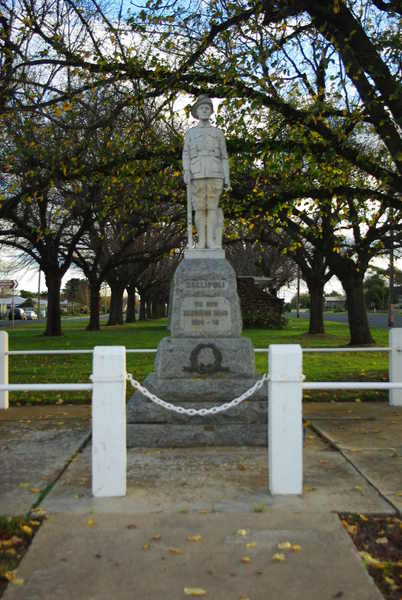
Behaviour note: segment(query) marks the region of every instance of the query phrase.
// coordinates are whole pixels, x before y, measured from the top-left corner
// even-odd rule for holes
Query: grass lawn
[[[111,327],[103,326],[99,332],[85,331],[86,321],[64,321],[63,326],[64,335],[56,338],[43,337],[44,324],[28,323],[9,330],[9,350],[70,349],[90,349],[98,345],[122,345],[128,348],[156,348],[160,340],[168,335],[167,320],[163,319]],[[388,353],[304,354],[304,371],[307,380],[325,381],[330,380],[359,380],[384,381],[388,379]],[[9,361],[10,383],[62,382],[67,383],[87,382],[92,369],[91,365],[92,357],[88,355],[32,355],[10,356]],[[304,347],[346,347],[349,338],[347,325],[327,321],[325,335],[312,336],[307,334],[308,322],[303,320],[290,319],[284,330],[249,329],[244,331],[256,348],[267,348],[272,343],[300,344]],[[90,393],[84,392],[58,393],[25,392],[10,394],[10,404],[63,402],[86,403],[90,402]],[[304,393],[304,400],[352,400],[358,398],[362,400],[387,400],[387,393],[374,391],[355,391],[314,392]],[[141,382],[153,369],[155,354],[127,354],[127,369]],[[377,345],[388,346],[388,331],[384,329],[373,329],[372,333]],[[257,371],[262,374],[267,370],[267,354],[256,354]]]

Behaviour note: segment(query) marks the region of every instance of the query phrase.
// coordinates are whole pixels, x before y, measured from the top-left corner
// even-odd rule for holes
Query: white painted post
[[[101,497],[126,496],[126,462],[127,458],[126,443],[126,404],[125,400],[126,380],[126,354],[125,347],[119,346],[113,347],[99,346],[94,348],[92,381],[94,386],[92,400],[92,492],[94,496]]]
[[[0,384],[4,385],[8,385],[9,381],[8,356],[8,333],[4,331],[0,331]],[[6,391],[0,391],[0,410],[9,408],[9,392],[5,390]]]
[[[302,350],[300,345],[270,345],[269,350],[268,420],[269,456],[269,489],[272,495],[302,494],[303,488],[303,446],[302,403]]]
[[[402,382],[402,328],[391,328],[389,336],[390,355],[389,360],[389,382],[396,383]],[[389,404],[392,406],[402,406],[402,389],[393,389],[389,391]]]

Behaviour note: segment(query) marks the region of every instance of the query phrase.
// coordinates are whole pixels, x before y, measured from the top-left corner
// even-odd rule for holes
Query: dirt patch
[[[0,597],[2,597],[4,592],[8,585],[23,585],[24,581],[18,576],[17,569],[22,559],[26,553],[31,543],[43,520],[43,516],[35,516],[35,518],[21,517],[8,517],[0,516]]]
[[[386,600],[400,600],[402,591],[402,521],[398,516],[378,515],[366,515],[340,514],[341,521],[352,538],[367,569]]]

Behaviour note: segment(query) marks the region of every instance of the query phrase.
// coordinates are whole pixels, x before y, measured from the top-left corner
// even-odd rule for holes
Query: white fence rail
[[[268,350],[269,356],[268,398],[269,488],[272,494],[302,494],[303,479],[302,389],[388,389],[390,393],[390,405],[402,407],[402,329],[393,329],[390,333],[390,382],[304,382],[302,374],[302,359],[303,351],[300,345],[271,345]],[[92,489],[94,496],[102,497],[122,496],[126,495],[126,377],[126,349],[122,346],[115,347],[111,346],[96,347],[92,350],[71,351],[33,351],[28,353],[93,353],[92,383],[70,384],[8,384],[8,356],[13,353],[8,351],[8,334],[0,331],[0,408],[8,408],[8,391],[58,391],[87,390],[92,392]]]

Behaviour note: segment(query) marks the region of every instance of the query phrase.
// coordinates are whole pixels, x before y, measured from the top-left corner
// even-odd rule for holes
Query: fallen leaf
[[[369,521],[368,520],[368,519],[365,515],[361,514],[359,514],[360,519],[365,522]]]
[[[353,536],[357,534],[358,530],[358,529],[357,525],[350,525],[346,520],[342,520],[342,523],[349,533],[349,534]]]
[[[298,552],[302,550],[302,549],[301,545],[297,544],[292,544],[291,550],[295,552]]]
[[[157,534],[153,536],[152,535],[152,540],[155,541],[160,541],[161,539],[161,534]]]
[[[328,464],[328,460],[320,460],[320,462],[319,460],[320,464]]]
[[[196,535],[191,535],[187,536],[187,540],[193,542],[198,542],[200,541],[202,536],[199,534],[194,534]]]
[[[148,551],[150,548],[150,544],[146,543],[143,546],[143,550],[146,551]]]
[[[12,578],[11,582],[13,585],[20,586],[24,584],[24,579],[22,578],[17,578],[17,577],[13,579]]]
[[[304,489],[304,492],[311,492],[315,490],[315,487],[314,487],[310,485],[305,485],[303,489]]]
[[[388,544],[388,538],[384,537],[380,537],[376,539],[376,544],[383,545]]]
[[[238,470],[242,471],[246,471],[248,469],[247,465],[243,464],[238,464],[237,467]]]
[[[26,488],[29,487],[30,484],[26,482],[22,482],[21,484],[20,482],[18,487],[22,488]]]
[[[5,549],[5,553],[9,556],[16,556],[17,553],[16,550],[12,547]]]
[[[22,525],[20,529],[26,534],[30,536],[32,536],[33,533],[32,528],[26,525]]]
[[[132,529],[136,529],[138,527],[134,524],[129,524],[128,526],[127,524],[127,529],[132,530]]]
[[[244,556],[241,558],[241,562],[247,564],[251,562],[251,558],[248,556]]]
[[[277,561],[285,561],[286,559],[285,555],[282,553],[275,553],[272,558],[272,560]]]
[[[362,487],[358,485],[357,485],[353,487],[355,488],[354,489],[360,492],[362,492]]]
[[[291,549],[292,545],[290,542],[286,541],[286,542],[279,543],[277,547],[281,550],[287,550]]]
[[[198,597],[207,595],[207,593],[204,589],[200,588],[184,588],[184,594],[190,596],[196,596]]]
[[[247,530],[245,529],[240,529],[237,531],[237,535],[239,535],[245,537],[247,534]]]
[[[41,492],[41,489],[36,487],[33,487],[29,490],[33,493],[37,494]]]
[[[90,527],[95,525],[95,520],[93,518],[89,518],[91,519],[88,519],[88,526],[90,526]]]
[[[178,548],[174,547],[170,547],[169,549],[168,547],[168,550],[171,554],[176,555],[177,555],[181,554],[181,550]]]
[[[245,544],[246,548],[255,548],[257,544],[255,543],[257,542],[250,542]]]
[[[40,521],[35,520],[31,520],[30,523],[32,526],[36,527],[40,526]]]
[[[392,591],[396,590],[398,586],[396,585],[394,580],[390,577],[389,576],[385,576],[384,578],[386,582],[387,582],[390,587]]]
[[[383,569],[386,567],[386,563],[378,560],[371,556],[368,552],[362,551],[358,552],[367,566],[372,566],[376,568]]]
[[[23,543],[23,540],[17,536],[12,536],[11,538],[4,540],[0,541],[0,548],[7,548]]]

